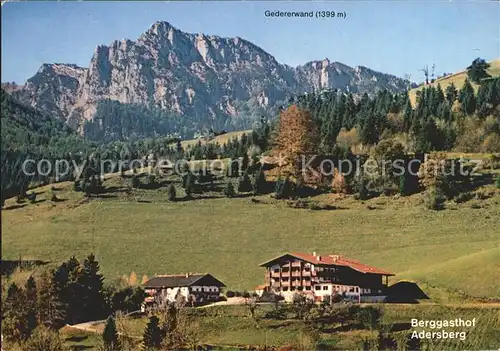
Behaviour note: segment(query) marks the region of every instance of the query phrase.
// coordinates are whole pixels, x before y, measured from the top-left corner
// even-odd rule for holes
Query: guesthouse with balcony
[[[395,275],[388,271],[361,263],[355,260],[338,255],[332,255],[322,256],[315,253],[311,254],[299,253],[287,253],[260,264],[260,266],[265,268],[265,291],[272,292],[282,295],[287,300],[291,300],[296,293],[302,293],[308,295],[316,301],[323,301],[338,295],[345,299],[361,302],[381,302],[385,300],[388,283],[388,277]]]

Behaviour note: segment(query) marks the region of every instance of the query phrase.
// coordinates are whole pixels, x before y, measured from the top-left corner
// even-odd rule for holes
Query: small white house
[[[147,295],[143,305],[143,311],[147,306],[159,302],[173,302],[181,300],[190,303],[202,303],[210,301],[216,301],[220,299],[221,290],[226,286],[210,274],[188,274],[170,275],[164,275],[156,276],[149,280],[144,284],[144,288]]]

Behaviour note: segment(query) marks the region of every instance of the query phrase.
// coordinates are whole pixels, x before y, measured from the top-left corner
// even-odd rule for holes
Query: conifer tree
[[[490,77],[489,73],[487,71],[490,66],[490,64],[485,61],[486,60],[480,58],[476,58],[468,68],[467,66],[467,75],[469,79],[477,84],[480,84],[483,79],[486,78]]]
[[[248,174],[248,172],[244,172],[243,176],[242,177],[239,181],[238,186],[238,192],[248,192],[252,191],[252,186],[250,178]]]
[[[103,292],[103,276],[100,272],[100,266],[94,255],[92,253],[84,260],[78,281],[82,286],[84,290],[81,303],[83,308],[84,315],[84,319],[91,320],[100,319],[105,312],[105,304]]]
[[[458,98],[461,105],[461,110],[464,114],[471,115],[475,112],[476,108],[476,99],[474,91],[474,89],[468,79],[466,79],[464,85],[460,91],[459,96]]]
[[[151,316],[143,334],[143,346],[146,350],[153,349],[159,349],[161,345],[163,337],[161,329],[159,325],[159,319],[155,316]]]
[[[20,288],[14,282],[9,285],[5,299],[2,305],[2,333],[6,338],[7,340],[18,341],[26,340],[30,334],[30,330],[28,329],[26,317],[26,296],[23,290]]]
[[[26,300],[26,326],[30,334],[37,326],[38,321],[37,314],[37,288],[35,280],[31,275],[25,284]]]
[[[192,194],[194,186],[194,176],[192,173],[188,173],[186,177],[185,186],[185,192],[187,197],[190,198]]]
[[[263,168],[261,167],[258,171],[255,177],[253,188],[255,193],[258,194],[262,194],[266,192],[267,190],[267,182]]]
[[[455,102],[458,93],[456,88],[454,84],[452,82],[451,84],[447,86],[445,96],[446,94],[446,99],[450,105],[451,106]]]
[[[400,195],[404,196],[408,195],[407,175],[405,174],[400,175],[399,184],[399,191]]]
[[[234,197],[235,193],[234,187],[232,183],[232,182],[229,181],[226,185],[224,189],[224,195],[229,198]]]
[[[102,335],[103,341],[103,347],[105,351],[119,351],[122,349],[121,344],[116,326],[114,318],[111,316],[109,316],[106,321],[105,327]]]
[[[168,188],[167,189],[167,197],[169,201],[175,201],[176,197],[176,192],[175,188],[173,184],[170,184]]]

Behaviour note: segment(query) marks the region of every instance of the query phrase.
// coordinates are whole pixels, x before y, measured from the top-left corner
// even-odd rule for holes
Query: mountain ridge
[[[134,41],[129,39],[115,40],[108,45],[97,45],[87,68],[80,67],[74,64],[46,63],[19,89],[11,89],[10,93],[20,100],[66,121],[71,126],[82,131],[84,122],[93,119],[98,102],[104,100],[115,100],[125,104],[131,103],[153,105],[182,116],[187,115],[192,116],[198,128],[210,126],[221,129],[234,129],[247,127],[262,114],[272,114],[292,96],[313,91],[337,89],[358,94],[366,93],[373,94],[380,90],[386,89],[393,92],[406,90],[409,82],[395,76],[378,72],[363,66],[351,67],[342,63],[326,59],[310,62],[294,67],[279,63],[274,56],[252,42],[239,37],[230,38],[214,35],[186,33],[164,21],[157,21]]]

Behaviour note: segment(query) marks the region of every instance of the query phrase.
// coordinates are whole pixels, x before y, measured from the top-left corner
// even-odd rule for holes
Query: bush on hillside
[[[26,196],[30,203],[34,204],[36,200],[36,194],[37,193],[33,192],[31,193]]]
[[[496,182],[495,182],[497,190],[498,189],[500,189],[500,176],[499,174],[496,178]]]
[[[466,193],[461,193],[456,196],[455,201],[457,203],[463,203],[468,201],[472,199],[473,198],[473,194],[468,192],[464,192]]]
[[[235,196],[235,192],[233,184],[230,182],[228,182],[225,187],[224,190],[224,195],[229,198],[231,198]]]
[[[234,292],[230,290],[229,289],[226,293],[226,297],[229,298],[235,297],[235,292]]]
[[[131,183],[132,187],[137,189],[138,188],[140,187],[141,183],[140,179],[134,174],[131,179]]]
[[[438,210],[443,209],[445,200],[445,198],[442,194],[440,190],[434,187],[427,192],[425,199],[424,197],[424,203],[426,208],[432,210]]]
[[[370,306],[362,308],[357,312],[356,319],[357,321],[366,328],[370,330],[376,329],[379,324],[380,324],[381,314],[380,310],[377,308]]]
[[[156,186],[157,184],[156,176],[154,174],[150,174],[148,177],[148,184],[152,186]]]

